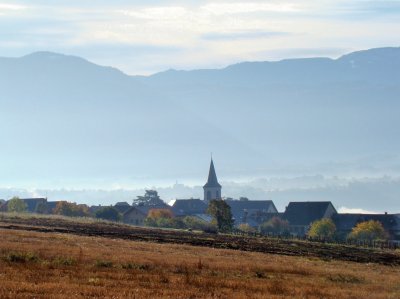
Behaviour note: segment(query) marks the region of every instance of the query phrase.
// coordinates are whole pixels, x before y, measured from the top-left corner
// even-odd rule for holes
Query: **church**
[[[203,200],[191,198],[192,199],[176,199],[172,207],[172,210],[176,216],[196,216],[202,219],[206,219],[206,212],[209,202],[214,199],[224,199],[231,208],[231,210],[235,225],[239,225],[243,223],[248,223],[254,226],[258,225],[260,221],[265,220],[264,218],[270,215],[276,215],[278,212],[274,204],[271,200],[249,200],[243,196],[238,200],[222,197],[222,187],[218,180],[213,159],[211,157],[207,181],[203,187],[204,196]],[[264,215],[264,217],[260,217],[260,215]]]
[[[222,186],[219,184],[215,170],[214,164],[212,158],[211,160],[207,183],[203,186],[204,194],[204,200],[207,204],[210,200],[215,199],[221,199],[221,192]]]

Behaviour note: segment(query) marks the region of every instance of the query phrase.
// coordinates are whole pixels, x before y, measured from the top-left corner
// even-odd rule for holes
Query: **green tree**
[[[113,207],[103,207],[103,208],[97,211],[96,210],[95,216],[96,218],[108,220],[117,222],[122,220],[120,219],[122,218],[119,212]]]
[[[21,199],[18,197],[12,197],[14,198],[10,199],[7,205],[7,208],[8,212],[26,212],[27,210],[27,206],[25,202]]]
[[[312,238],[317,238],[322,239],[329,240],[333,239],[334,236],[336,231],[336,226],[332,220],[328,218],[323,218],[312,223],[307,235]]]
[[[349,239],[359,240],[366,241],[379,240],[383,240],[388,238],[388,235],[383,226],[379,221],[371,220],[370,221],[366,221],[358,223],[352,230],[352,232],[348,235]]]
[[[234,222],[232,218],[232,215],[230,206],[223,200],[217,199],[213,199],[215,200],[211,200],[208,206],[207,210],[207,214],[209,214],[213,219],[213,223],[217,226],[219,231],[226,232],[228,232],[232,230]]]
[[[266,233],[281,234],[285,234],[289,233],[289,224],[287,220],[284,220],[279,217],[272,217],[271,219],[261,224],[259,228],[260,232],[265,234]]]

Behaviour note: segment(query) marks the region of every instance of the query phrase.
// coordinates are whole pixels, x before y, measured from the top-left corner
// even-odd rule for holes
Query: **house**
[[[38,209],[45,209],[47,201],[47,198],[23,198],[22,200],[24,201],[27,206],[27,212],[33,213],[37,212]]]
[[[191,198],[191,199],[176,199],[172,206],[172,212],[173,212],[175,216],[190,216],[198,214],[205,214],[207,209],[207,204],[203,201],[199,199],[195,199]]]
[[[337,232],[341,237],[345,238],[352,230],[358,223],[372,220],[380,222],[383,226],[385,230],[389,233],[390,239],[395,239],[400,240],[400,216],[395,214],[390,214],[384,213],[386,214],[337,214],[332,217],[332,219],[335,223]]]
[[[123,214],[131,208],[131,204],[130,206],[127,202],[117,202],[113,207],[121,214]]]
[[[123,213],[122,219],[124,223],[139,226],[143,226],[144,224],[144,220],[145,220],[150,209],[146,207],[140,206],[131,206],[128,210]]]
[[[98,211],[106,207],[109,207],[107,206],[98,205],[96,206],[94,205],[89,207],[89,212],[91,215],[95,215],[97,211]]]
[[[290,202],[286,208],[283,214],[283,218],[289,222],[289,229],[291,233],[295,235],[304,236],[307,232],[310,226],[314,221],[319,220],[323,218],[332,218],[333,214],[334,215],[338,213],[330,201],[323,201],[319,202]]]
[[[274,204],[271,200],[250,200],[242,196],[239,200],[230,199],[226,199],[226,203],[230,206],[232,215],[236,226],[246,223],[253,227],[257,227],[264,222],[268,220],[278,213],[278,212]]]
[[[136,200],[134,200],[134,204],[132,206],[126,205],[128,204],[124,202],[120,203],[117,203],[114,207],[122,211],[123,222],[129,224],[141,226],[144,225],[144,221],[148,215],[149,211],[153,209],[166,209],[171,210],[171,207],[164,202],[158,195],[157,191],[153,190],[146,190],[145,196],[138,196]]]
[[[123,213],[122,218],[124,223],[141,226],[144,225],[144,221],[147,217],[149,213],[150,210],[155,209],[167,209],[171,210],[171,207],[170,207],[166,205],[150,206],[141,205],[137,206],[131,206],[128,210]]]

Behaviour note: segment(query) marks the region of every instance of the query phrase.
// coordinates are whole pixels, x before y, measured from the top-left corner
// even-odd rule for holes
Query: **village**
[[[119,221],[129,225],[174,228],[200,229],[206,232],[214,232],[218,230],[212,225],[213,218],[208,211],[209,203],[214,200],[221,200],[229,206],[233,227],[244,232],[261,232],[275,235],[303,237],[307,236],[313,223],[328,219],[334,226],[335,238],[345,239],[358,224],[372,221],[381,225],[385,233],[385,239],[395,241],[400,240],[400,214],[387,214],[338,213],[331,201],[321,201],[289,202],[284,211],[279,212],[272,200],[253,200],[243,197],[236,199],[222,196],[222,187],[218,180],[213,160],[211,158],[207,182],[203,187],[204,193],[204,198],[175,199],[167,204],[161,199],[156,190],[146,190],[144,196],[138,196],[131,204],[125,201],[109,206],[94,205],[90,206],[62,201],[50,201],[46,198],[15,198],[7,201],[0,199],[0,212],[24,211],[28,213],[47,214],[55,214],[67,216],[76,216],[95,217],[115,221]],[[19,200],[23,207],[12,207],[15,199]]]

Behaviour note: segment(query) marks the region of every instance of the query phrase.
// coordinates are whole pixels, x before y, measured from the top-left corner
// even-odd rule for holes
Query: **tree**
[[[169,209],[153,209],[149,210],[148,215],[145,220],[145,225],[148,226],[158,227],[173,228],[182,228],[186,227],[182,219],[174,218],[174,216],[171,210]]]
[[[121,216],[119,212],[113,207],[103,207],[103,208],[97,211],[96,210],[95,216],[96,218],[108,220],[117,222],[121,220],[122,217]]]
[[[371,220],[367,221],[366,221],[358,223],[352,230],[352,232],[348,235],[349,239],[359,240],[366,241],[379,240],[383,240],[388,238],[388,235],[383,226],[379,221]]]
[[[155,219],[164,218],[173,218],[173,214],[171,210],[167,209],[150,209],[147,217]]]
[[[82,204],[70,203],[65,201],[61,201],[59,202],[58,202],[53,212],[55,214],[73,217],[81,217],[88,216],[89,214],[89,210],[87,206]]]
[[[217,226],[219,231],[228,232],[232,230],[234,222],[232,218],[232,215],[230,206],[223,200],[218,199],[214,199],[209,202],[209,204],[207,210],[207,214],[208,214],[213,217],[213,223]]]
[[[165,204],[158,194],[157,191],[153,190],[146,190],[144,196],[138,196],[136,197],[138,198],[133,200],[133,205],[138,206],[156,206],[165,205]]]
[[[285,234],[289,233],[289,224],[287,220],[284,220],[278,217],[272,217],[271,219],[261,224],[259,228],[261,233]]]
[[[317,238],[326,240],[330,240],[334,237],[336,230],[336,226],[332,220],[328,218],[323,218],[312,223],[310,228],[308,232],[308,237],[313,238]]]
[[[13,197],[12,200],[11,198],[7,204],[7,208],[8,212],[26,212],[27,210],[27,206],[25,202],[21,199],[18,197]]]

